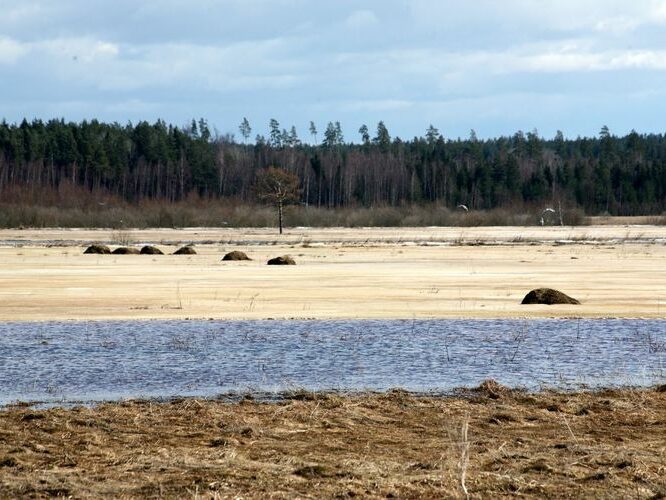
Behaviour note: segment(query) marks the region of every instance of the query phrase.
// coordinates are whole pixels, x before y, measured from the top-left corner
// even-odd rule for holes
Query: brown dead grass
[[[277,498],[386,497],[415,498],[462,497],[460,458],[466,446],[470,452],[465,484],[472,498],[532,497],[662,498],[666,491],[666,392],[662,390],[611,390],[595,393],[520,393],[488,383],[480,389],[453,397],[420,397],[399,391],[351,396],[299,393],[294,398],[271,404],[246,400],[236,403],[188,399],[165,403],[138,401],[106,404],[93,408],[35,410],[21,406],[0,412],[0,497],[46,497],[58,495],[81,497]],[[468,444],[460,442],[463,422],[468,421]]]

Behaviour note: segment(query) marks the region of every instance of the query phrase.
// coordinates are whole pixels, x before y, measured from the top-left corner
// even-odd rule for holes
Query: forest
[[[666,135],[632,133],[618,138],[604,125],[597,137],[565,138],[561,131],[548,140],[535,131],[481,141],[472,130],[467,138],[446,138],[431,124],[422,136],[406,140],[392,136],[382,121],[372,131],[364,124],[347,141],[339,122],[329,122],[321,134],[311,121],[306,139],[300,139],[295,128],[283,129],[276,119],[269,122],[269,135],[251,137],[252,127],[245,118],[238,128],[240,141],[232,134],[214,134],[204,118],[182,128],[160,121],[121,125],[94,120],[75,123],[60,119],[36,120],[17,123],[0,122],[0,202],[22,203],[19,193],[58,191],[73,186],[80,192],[105,194],[135,205],[149,200],[171,204],[189,199],[221,200],[248,205],[259,203],[255,187],[259,173],[272,166],[295,174],[299,178],[298,204],[307,207],[352,209],[434,204],[452,209],[464,204],[470,211],[517,207],[543,207],[561,204],[583,210],[586,214],[633,215],[662,214],[666,209]]]

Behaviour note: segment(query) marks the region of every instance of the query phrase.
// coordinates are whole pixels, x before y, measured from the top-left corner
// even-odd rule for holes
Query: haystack
[[[474,392],[489,398],[492,399],[498,399],[503,396],[511,392],[511,389],[499,383],[493,379],[486,379],[477,387],[472,389],[472,392]]]
[[[111,251],[108,246],[101,244],[91,244],[84,252],[84,254],[111,254]]]
[[[130,247],[119,247],[112,251],[112,254],[129,255],[127,254],[135,255],[140,254],[140,250],[136,248]]]
[[[141,249],[140,254],[157,255],[163,255],[163,252],[159,249],[153,246],[152,246],[146,245],[148,246],[145,246]]]
[[[558,304],[581,304],[578,300],[567,295],[557,290],[548,288],[540,288],[531,291],[525,296],[521,304],[545,304],[549,305]]]
[[[182,247],[174,252],[173,251],[173,255],[195,255],[196,253],[195,249],[190,245],[185,245],[187,246]]]
[[[222,261],[241,261],[252,260],[247,255],[247,254],[241,251],[232,251],[228,253],[222,258]]]
[[[292,257],[288,255],[283,255],[285,256],[281,256],[270,259],[267,263],[269,265],[297,265]]]

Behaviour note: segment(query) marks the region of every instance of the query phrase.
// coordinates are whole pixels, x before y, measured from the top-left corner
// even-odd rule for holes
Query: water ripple
[[[643,386],[666,382],[666,320],[458,320],[360,321],[151,321],[0,323],[0,404],[21,400],[56,402],[105,400],[132,397],[165,397],[177,395],[213,396],[220,393],[246,391],[271,392],[300,388],[311,390],[384,390],[395,387],[416,391],[446,391],[456,387],[475,385],[490,377],[505,385],[533,389],[548,387],[570,389],[584,387]]]

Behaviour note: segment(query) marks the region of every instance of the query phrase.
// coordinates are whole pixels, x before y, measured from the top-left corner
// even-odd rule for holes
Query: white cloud
[[[594,29],[600,32],[607,32],[616,35],[621,35],[633,31],[641,25],[641,21],[637,18],[621,17],[606,18],[600,20],[594,25]]]
[[[476,36],[493,36],[506,40],[518,37],[536,37],[561,33],[568,37],[573,32],[596,33],[600,36],[617,37],[633,33],[648,25],[666,25],[666,0],[636,0],[632,2],[620,0],[504,0],[500,2],[493,0],[477,0],[463,4],[449,0],[410,0],[409,9],[412,23],[437,33],[442,29],[460,32],[471,40]]]
[[[389,74],[417,77],[433,77],[461,84],[480,75],[508,75],[527,72],[536,73],[574,73],[631,70],[666,70],[666,50],[595,50],[573,40],[559,44],[538,44],[517,47],[509,50],[497,51],[442,52],[432,49],[399,50],[370,53],[345,53],[335,57],[336,64],[341,67],[350,66],[361,68],[365,67],[367,72],[374,75],[384,74],[378,78],[387,78]]]
[[[20,58],[25,55],[28,51],[26,47],[16,41],[9,38],[0,38],[0,64],[11,64],[16,62]]]
[[[286,44],[278,39],[266,41],[238,43],[224,46],[184,44],[165,44],[134,47],[128,54],[132,57],[123,58],[115,57],[106,64],[102,65],[103,73],[87,72],[77,75],[104,90],[134,91],[150,87],[175,89],[186,87],[192,92],[203,90],[213,91],[252,90],[289,88],[301,80],[299,63],[288,59],[283,54]]]
[[[652,8],[647,10],[647,18],[651,21],[655,23],[666,23],[666,1],[661,0],[659,1],[653,1]]]
[[[297,112],[319,121],[354,118],[366,122],[392,115],[397,124],[425,120],[427,108],[420,108],[425,98],[448,103],[441,115],[455,121],[503,120],[508,115],[506,106],[491,107],[512,92],[539,97],[563,92],[556,102],[583,102],[610,88],[623,98],[635,89],[653,100],[652,109],[663,105],[654,92],[666,88],[666,31],[666,0],[474,0],[378,0],[327,2],[296,0],[169,0],[142,3],[131,0],[0,0],[0,68],[4,93],[0,107],[14,110],[20,120],[32,95],[40,96],[34,112],[83,113],[85,109],[122,121],[127,116],[151,115],[178,120],[198,109],[228,117],[239,115],[274,116],[288,122]],[[480,103],[470,116],[457,116],[465,113],[465,99]]]
[[[42,54],[46,55],[53,61],[65,59],[71,59],[80,63],[103,63],[113,61],[118,55],[120,50],[118,45],[103,41],[91,39],[92,38],[60,38],[27,44],[33,53],[37,55]]]
[[[500,66],[495,68],[496,72],[505,73],[526,71],[531,72],[560,73],[630,70],[666,70],[666,50],[629,50],[579,51],[545,51],[532,53],[526,52],[514,54],[510,53],[487,55],[488,59],[492,60],[496,57],[500,62]]]
[[[24,2],[19,5],[11,6],[6,6],[0,5],[2,9],[2,23],[6,25],[28,21],[37,17],[43,14],[43,10],[40,4],[34,3]]]
[[[287,57],[291,43],[279,39],[237,43],[225,45],[200,45],[185,43],[153,44],[122,47],[117,44],[85,37],[75,38],[60,38],[24,43],[8,38],[0,38],[0,63],[14,63],[21,57],[26,68],[68,81],[90,85],[100,90],[133,91],[151,87],[170,88],[187,87],[193,90],[247,90],[288,88],[301,81],[305,64]]]

